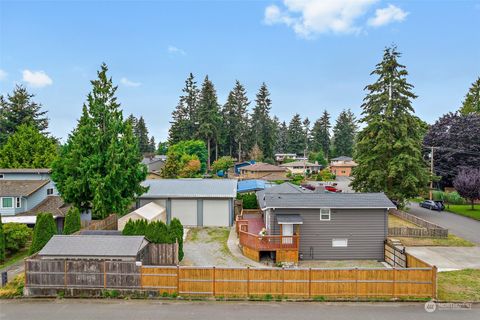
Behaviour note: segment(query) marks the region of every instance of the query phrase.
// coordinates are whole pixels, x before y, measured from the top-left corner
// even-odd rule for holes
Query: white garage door
[[[188,226],[197,226],[197,200],[179,200],[171,199],[171,218],[178,218],[183,225]]]
[[[229,226],[230,215],[229,212],[229,200],[203,200],[203,226]]]

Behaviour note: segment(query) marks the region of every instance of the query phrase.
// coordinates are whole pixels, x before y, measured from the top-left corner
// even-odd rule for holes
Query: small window
[[[323,221],[330,221],[331,217],[330,209],[328,208],[324,208],[320,209],[320,220]]]
[[[2,208],[13,208],[13,198],[11,197],[5,197],[0,199],[2,200],[1,202]]]
[[[47,195],[52,195],[53,193],[53,188],[48,188],[47,191]]]
[[[15,207],[18,208],[22,207],[21,206],[21,197],[16,197]]]
[[[4,178],[4,174],[0,174],[0,179],[3,179]]]
[[[348,247],[348,239],[332,239],[332,247]]]

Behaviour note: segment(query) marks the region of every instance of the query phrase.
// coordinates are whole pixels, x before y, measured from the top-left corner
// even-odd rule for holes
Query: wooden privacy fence
[[[109,216],[102,220],[98,220],[84,221],[81,222],[81,230],[117,230],[118,228],[118,216],[115,214],[110,214]],[[79,234],[79,232],[78,232],[74,234]]]
[[[235,268],[197,267],[164,267],[142,266],[141,271],[141,288],[149,290],[155,290],[161,293],[177,293],[184,296],[244,297],[269,295],[273,297],[278,296],[296,298],[332,297],[341,298],[360,298],[379,297],[398,298],[403,297],[432,298],[436,297],[436,268],[428,267],[405,269],[372,269],[356,268],[352,269],[277,269]]]
[[[161,244],[149,243],[147,248],[146,253],[143,258],[143,264],[148,265],[178,265],[179,262],[178,257],[178,241],[172,244]]]
[[[442,227],[413,215],[403,211],[392,209],[389,212],[389,213],[404,220],[406,220],[422,228],[396,227],[388,228],[388,236],[407,237],[413,237],[448,238],[448,230]]]

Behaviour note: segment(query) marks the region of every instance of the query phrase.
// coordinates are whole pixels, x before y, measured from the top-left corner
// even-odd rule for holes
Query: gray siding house
[[[258,200],[264,215],[265,226],[269,235],[299,236],[298,256],[300,260],[348,260],[361,259],[384,260],[384,241],[387,237],[388,225],[387,210],[396,206],[382,193],[315,193],[306,191],[294,186],[285,186],[276,191],[272,187],[268,192],[257,193]]]

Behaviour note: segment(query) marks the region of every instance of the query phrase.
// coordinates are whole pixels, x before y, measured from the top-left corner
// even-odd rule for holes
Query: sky
[[[150,132],[158,140],[166,140],[172,112],[190,71],[200,84],[207,73],[216,86],[219,101],[222,105],[237,78],[246,88],[251,101],[263,81],[271,91],[272,114],[288,122],[295,113],[315,121],[325,109],[335,118],[343,108],[349,108],[360,117],[362,100],[365,96],[364,87],[376,80],[370,73],[381,59],[384,47],[395,44],[403,54],[400,61],[409,71],[408,79],[418,97],[413,103],[417,115],[431,124],[442,115],[458,109],[469,87],[480,75],[480,0],[406,1],[359,0],[303,0],[265,1],[261,0],[131,1],[46,1],[0,0],[0,94],[10,94],[16,84],[24,84],[48,113],[51,133],[64,141],[76,125],[84,102],[101,63],[105,62],[118,89],[117,94],[125,115],[143,116]]]

